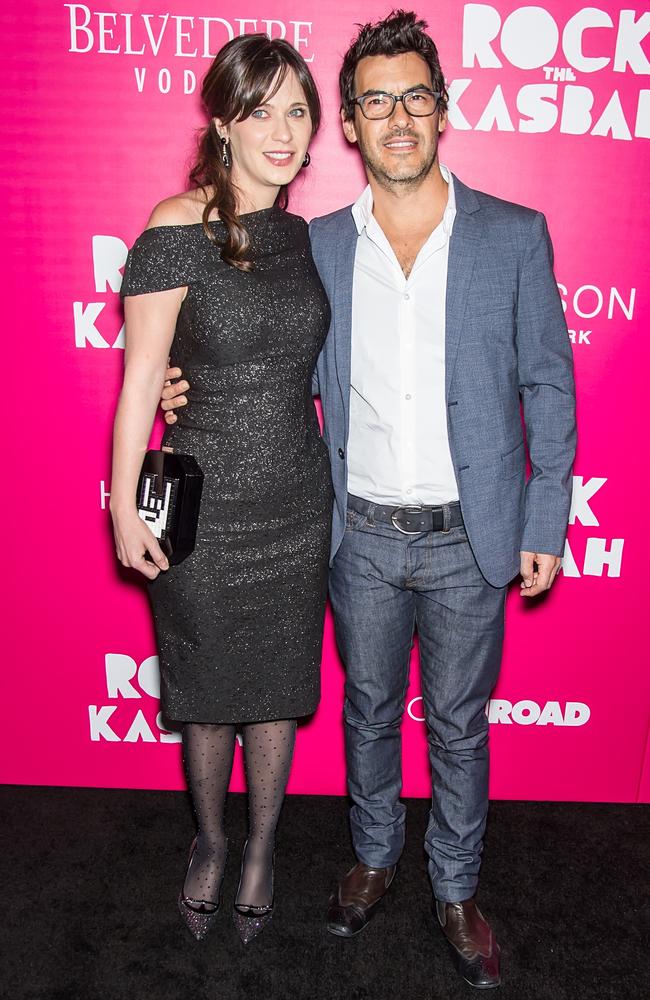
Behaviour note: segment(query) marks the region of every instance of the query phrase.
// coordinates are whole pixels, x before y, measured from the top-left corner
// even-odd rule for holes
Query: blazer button
[[[338,454],[341,459],[344,459],[344,451],[342,448],[338,448]]]

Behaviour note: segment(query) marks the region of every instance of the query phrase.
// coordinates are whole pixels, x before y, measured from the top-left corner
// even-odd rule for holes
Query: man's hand
[[[176,422],[177,418],[175,413],[173,412],[176,408],[187,405],[188,400],[185,394],[189,389],[189,384],[186,380],[181,380],[182,372],[181,368],[171,367],[166,370],[164,386],[161,397],[161,407],[165,414],[165,422],[170,425]],[[172,382],[175,378],[179,381]]]
[[[521,551],[520,571],[522,579],[520,593],[522,597],[534,597],[545,591],[549,590],[560,568],[562,558],[548,554]]]

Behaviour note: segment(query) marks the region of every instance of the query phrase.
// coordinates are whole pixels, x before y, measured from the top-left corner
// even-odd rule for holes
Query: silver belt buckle
[[[416,514],[421,513],[424,509],[423,505],[413,505],[409,506],[405,506],[396,508],[391,515],[391,521],[393,525],[397,530],[406,535],[414,535],[424,533],[422,530],[416,531],[408,531],[402,528],[396,521],[396,515],[402,510],[409,514]]]

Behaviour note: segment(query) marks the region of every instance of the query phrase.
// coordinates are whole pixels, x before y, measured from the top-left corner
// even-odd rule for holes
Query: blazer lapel
[[[351,211],[342,224],[337,246],[334,250],[336,257],[334,285],[335,300],[333,304],[336,372],[344,404],[346,426],[348,421],[350,392],[351,360],[352,308],[354,267],[358,234]]]
[[[445,339],[445,374],[446,396],[448,397],[462,331],[465,311],[473,276],[475,263],[483,232],[479,202],[474,192],[457,179],[454,174],[454,190],[457,208],[449,249],[446,298]]]

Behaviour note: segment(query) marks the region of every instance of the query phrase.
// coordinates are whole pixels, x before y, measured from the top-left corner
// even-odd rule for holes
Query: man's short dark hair
[[[353,120],[355,110],[355,72],[358,64],[363,58],[371,56],[393,56],[413,52],[420,56],[430,68],[433,86],[433,90],[440,93],[439,110],[447,111],[448,96],[436,46],[430,36],[426,33],[427,23],[411,11],[400,10],[393,10],[385,19],[374,24],[370,23],[361,26],[357,36],[345,55],[339,77],[341,106],[345,119]]]

